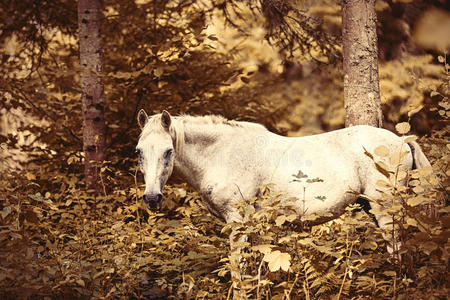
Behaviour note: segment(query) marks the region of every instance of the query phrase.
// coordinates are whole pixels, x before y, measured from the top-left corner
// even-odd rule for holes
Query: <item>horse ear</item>
[[[171,117],[169,113],[165,110],[163,110],[161,117],[162,126],[166,129],[168,129],[170,127],[171,123]]]
[[[142,130],[146,124],[148,120],[148,116],[145,110],[142,109],[138,112],[137,121],[138,119],[138,123],[141,129]]]

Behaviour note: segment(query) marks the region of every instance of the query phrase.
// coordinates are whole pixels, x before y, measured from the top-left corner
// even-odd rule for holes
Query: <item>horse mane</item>
[[[194,116],[192,115],[180,115],[178,116],[172,117],[172,121],[169,132],[175,144],[175,151],[180,154],[185,152],[183,152],[185,141],[185,127],[191,125],[208,126],[213,128],[217,126],[224,126],[234,128],[240,128],[254,130],[267,130],[263,125],[249,122],[229,120],[221,116],[217,115]],[[161,114],[157,114],[150,117],[147,122],[141,133],[141,137],[145,136],[155,130],[163,130],[161,123]]]
[[[194,115],[181,115],[177,118],[180,118],[183,122],[192,124],[201,125],[228,125],[232,127],[243,127],[243,125],[239,122],[233,120],[229,120],[221,116],[217,115],[194,116],[192,116]]]
[[[234,128],[241,128],[259,131],[260,130],[267,131],[266,127],[260,124],[251,122],[230,120],[218,115],[192,116],[194,115],[181,115],[174,118],[180,120],[185,124],[189,125],[193,124],[194,125],[223,125],[228,126]]]

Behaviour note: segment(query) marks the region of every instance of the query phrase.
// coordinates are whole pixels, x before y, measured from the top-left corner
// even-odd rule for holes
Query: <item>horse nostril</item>
[[[146,205],[151,209],[159,209],[161,206],[162,198],[163,198],[162,194],[151,195],[149,194],[144,194],[143,196],[143,200]]]

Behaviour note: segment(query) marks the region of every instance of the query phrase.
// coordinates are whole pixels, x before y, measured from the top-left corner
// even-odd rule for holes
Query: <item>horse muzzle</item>
[[[163,195],[159,193],[160,194],[144,194],[143,196],[143,200],[150,210],[159,210],[161,207],[163,196]]]

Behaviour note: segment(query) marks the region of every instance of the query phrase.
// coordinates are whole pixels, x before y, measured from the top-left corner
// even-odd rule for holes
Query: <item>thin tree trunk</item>
[[[101,76],[103,69],[101,36],[100,31],[102,14],[100,0],[78,0],[78,7],[79,45],[80,53],[80,62],[82,69],[81,77],[82,91],[83,133],[83,148],[85,156],[85,176],[86,186],[100,192],[102,189],[100,174],[100,169],[105,157],[105,129],[104,110],[105,106],[104,95],[104,88]]]
[[[343,33],[344,69],[344,98],[346,114],[345,119],[345,126],[348,127],[361,124],[370,125],[377,127],[382,127],[383,120],[381,106],[379,87],[378,64],[375,0],[343,0],[342,7]]]

